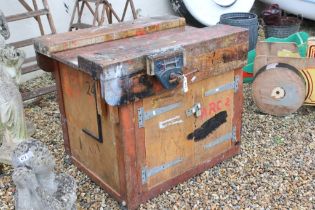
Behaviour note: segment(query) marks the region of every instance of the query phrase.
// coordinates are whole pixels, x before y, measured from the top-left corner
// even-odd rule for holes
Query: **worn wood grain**
[[[166,30],[172,28],[176,28],[185,25],[185,19],[173,16],[169,16],[167,17],[159,17],[142,19],[138,19],[134,21],[124,22],[126,23],[120,23],[85,29],[80,30],[73,32],[62,33],[57,35],[51,36],[45,36],[35,40],[34,46],[36,51],[49,56],[53,53],[63,51],[95,44],[140,35],[151,33],[162,30]]]
[[[306,93],[306,89],[305,82],[303,76],[299,74],[299,71],[290,67],[280,66],[275,66],[271,68],[262,69],[255,75],[252,88],[253,90],[253,99],[258,108],[263,112],[269,114],[277,116],[284,116],[290,114],[294,112],[303,105],[305,98]]]
[[[243,29],[224,25],[218,25],[216,26],[201,29],[191,28],[187,28],[183,31],[178,31],[178,33],[164,33],[141,36],[116,41],[116,42],[94,45],[93,50],[81,48],[76,51],[78,58],[78,65],[81,70],[87,72],[95,71],[99,74],[104,73],[105,80],[112,78],[111,72],[112,68],[116,68],[117,64],[122,64],[122,76],[134,73],[145,68],[145,56],[169,49],[181,47],[184,48],[187,54],[187,59],[189,59],[189,51],[197,50],[200,56],[204,56],[203,59],[191,58],[191,60],[187,60],[187,65],[188,69],[192,65],[196,65],[195,60],[202,61],[203,66],[211,54],[207,56],[206,54],[212,52],[215,59],[218,56],[217,62],[227,62],[246,58],[245,54],[247,31]],[[235,52],[233,47],[229,50],[227,49],[236,44],[243,44],[243,52]],[[67,62],[65,53],[62,53],[55,56],[56,58]],[[225,48],[225,52],[221,52],[221,57],[220,57],[214,53],[214,49],[219,50],[217,49]],[[213,64],[209,62],[207,67]]]
[[[183,161],[149,178],[147,186],[149,190],[169,179],[184,173],[200,163],[204,162],[229,149],[232,144],[231,139],[205,150],[205,145],[216,140],[220,137],[232,132],[232,123],[234,107],[234,89],[209,96],[204,95],[207,90],[211,90],[234,81],[234,71],[228,73],[202,80],[189,85],[189,92],[184,94],[180,88],[152,97],[147,98],[143,100],[145,111],[149,111],[176,103],[181,103],[180,107],[152,118],[144,122],[146,153],[146,167],[150,169],[178,159]],[[219,126],[219,128],[213,131],[204,138],[198,141],[189,140],[187,136],[192,132],[203,125],[206,121],[212,118],[221,111],[226,111],[228,116],[226,122]],[[202,115],[198,117],[186,115],[186,110],[191,109],[196,103],[200,103]],[[158,149],[159,155],[155,155]]]
[[[94,81],[87,75],[71,69],[65,65],[60,65],[60,77],[61,81],[63,98],[64,102],[67,126],[71,151],[71,155],[83,165],[94,173],[108,184],[113,189],[118,192],[120,191],[116,149],[115,145],[116,143],[115,124],[109,120],[109,114],[106,106],[100,105],[103,103],[100,96],[99,82],[97,86],[97,101],[99,110],[98,111],[102,117],[103,143],[99,143],[94,139],[82,132],[84,128],[89,130],[97,136],[97,124],[95,103],[93,93],[93,85]]]
[[[193,76],[198,81],[202,78],[221,74],[241,67],[246,63],[247,47],[247,32],[242,29],[225,26],[217,26],[213,28],[203,29],[186,28],[184,29],[175,29],[158,32],[148,35],[99,44],[58,53],[53,55],[54,58],[89,74],[96,73],[97,78],[101,78],[102,86],[103,96],[107,103],[111,105],[121,105],[156,94],[155,90],[160,89],[152,86],[156,78],[148,76],[145,72],[146,62],[146,55],[155,53],[159,50],[181,47],[185,50],[187,64],[183,70],[183,72],[190,80]],[[219,36],[213,31],[220,31],[221,36]],[[189,34],[197,34],[195,36]]]
[[[50,56],[39,57],[42,61],[41,66],[50,71],[58,71],[57,67],[45,66],[45,59],[59,62],[60,79],[59,86],[62,97],[58,102],[63,104],[64,110],[62,114],[66,122],[63,132],[68,133],[69,139],[68,144],[74,163],[120,202],[126,201],[128,209],[136,209],[140,204],[177,184],[238,153],[240,149],[240,140],[242,99],[242,67],[246,62],[248,41],[246,30],[225,26],[216,26],[211,28],[199,29],[188,27],[181,27],[160,31],[145,35],[91,45],[55,53]],[[180,83],[175,89],[166,90],[155,77],[146,74],[145,58],[148,54],[176,47],[185,48],[186,66],[182,69],[188,80],[188,92],[183,94]],[[93,68],[99,72],[94,78],[97,82],[97,91],[98,109],[102,116],[104,139],[105,143],[101,144],[81,133],[82,127],[86,127],[97,134],[95,105],[90,90],[89,85],[94,82],[92,75]],[[139,127],[140,116],[137,111],[141,108],[146,112],[160,108],[179,102],[180,106],[162,114],[153,114],[152,118],[145,120],[144,127]],[[238,91],[234,92],[233,85],[227,90],[215,93],[216,90],[224,85],[233,83],[235,76],[239,76]],[[126,71],[111,75],[101,75],[111,67],[119,65],[124,66]],[[187,111],[199,102],[201,106],[200,116],[187,115]],[[155,171],[159,166],[161,170],[145,178],[145,172]],[[181,160],[176,164],[169,167],[165,164],[175,160]],[[232,129],[236,128],[236,141],[232,141]],[[226,136],[222,143],[214,144],[219,138]],[[212,90],[214,94],[204,95],[208,90]],[[212,144],[208,150],[204,146]],[[79,40],[78,35],[73,38]]]

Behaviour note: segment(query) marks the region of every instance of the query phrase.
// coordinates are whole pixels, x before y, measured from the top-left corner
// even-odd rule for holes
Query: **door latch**
[[[202,104],[198,103],[196,104],[191,108],[187,110],[186,111],[186,115],[189,117],[193,115],[196,117],[200,117],[202,113],[201,112],[201,105]]]

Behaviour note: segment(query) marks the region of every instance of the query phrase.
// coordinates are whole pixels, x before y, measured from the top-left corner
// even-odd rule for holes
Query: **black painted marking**
[[[63,2],[65,9],[66,13],[69,13],[69,6],[64,2]]]
[[[221,111],[201,125],[201,127],[197,128],[194,132],[190,133],[187,137],[188,140],[193,140],[196,142],[202,140],[217,129],[223,124],[227,122],[227,111]]]

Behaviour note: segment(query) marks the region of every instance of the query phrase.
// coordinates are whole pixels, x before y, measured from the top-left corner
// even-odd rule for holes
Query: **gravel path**
[[[297,113],[283,118],[279,118],[261,114],[256,108],[250,96],[251,89],[249,85],[245,85],[244,89],[245,99],[244,105],[242,140],[242,149],[241,154],[183,183],[142,205],[139,209],[210,209],[214,208],[237,209],[315,209],[315,108],[303,106]],[[57,159],[57,172],[65,172],[75,177],[78,183],[78,206],[83,209],[119,209],[118,203],[114,200],[99,187],[89,180],[87,176],[77,170],[74,166],[69,163],[69,158],[64,155],[62,132],[60,124],[60,115],[55,95],[51,94],[36,102],[25,106],[26,118],[35,124],[36,130],[34,137],[46,143]],[[3,173],[0,177],[0,209],[14,209],[13,203],[14,186],[11,179],[12,167],[4,166]],[[52,83],[51,77],[47,74],[42,77],[32,81],[25,89],[33,87]]]

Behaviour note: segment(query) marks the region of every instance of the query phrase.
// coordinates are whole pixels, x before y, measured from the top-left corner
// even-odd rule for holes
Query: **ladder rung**
[[[37,61],[35,55],[34,57],[30,57],[25,59],[24,64],[28,63],[35,62]]]
[[[98,1],[101,3],[104,1],[102,0],[80,0],[82,1],[89,2],[93,2],[94,3]]]
[[[36,71],[40,69],[37,64],[32,64],[34,65],[26,66],[27,67],[22,67],[21,72],[22,70],[22,74],[25,74],[30,73]]]
[[[72,24],[71,28],[80,29],[88,28],[93,27],[93,25],[82,23],[74,23],[76,24]]]
[[[29,100],[34,98],[40,96],[56,91],[56,86],[54,85],[52,86],[46,87],[33,90],[28,92],[22,93],[22,97],[23,101]]]
[[[10,22],[16,21],[20,20],[34,17],[44,15],[46,15],[50,12],[46,9],[42,9],[40,10],[29,12],[23,13],[15,15],[7,16],[6,19],[9,23]]]
[[[11,43],[9,44],[11,45],[15,47],[15,48],[19,48],[31,45],[33,45],[33,39],[35,38],[32,38],[24,40]]]

